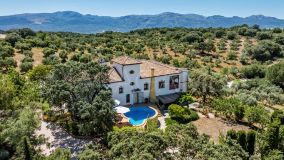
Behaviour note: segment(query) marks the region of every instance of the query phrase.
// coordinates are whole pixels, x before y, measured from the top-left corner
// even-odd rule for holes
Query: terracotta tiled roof
[[[152,76],[151,73],[151,69],[154,68],[154,75],[155,77],[160,76],[175,74],[178,74],[182,72],[182,70],[178,68],[168,65],[156,61],[150,60],[136,60],[132,58],[125,56],[121,57],[119,57],[112,60],[112,62],[114,62],[122,65],[126,65],[139,64],[140,66],[140,77],[143,78],[148,78]],[[112,66],[109,72],[110,83],[124,81],[123,77],[121,77],[117,70]]]
[[[122,57],[118,57],[112,60],[112,62],[113,62],[123,65],[127,65],[138,64],[142,63],[140,61],[127,56],[120,56]]]
[[[149,60],[142,60],[142,63],[140,65],[140,74],[141,78],[146,78],[151,77],[151,68],[154,68],[154,76],[160,76],[173,74],[177,74],[181,73],[181,70],[175,67],[158,62]]]
[[[118,72],[113,66],[109,71],[109,75],[108,73],[109,77],[109,82],[111,83],[123,81],[123,79]]]

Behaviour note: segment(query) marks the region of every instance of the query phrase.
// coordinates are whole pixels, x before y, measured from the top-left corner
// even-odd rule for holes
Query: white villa
[[[130,105],[140,103],[150,102],[155,103],[169,103],[174,101],[179,93],[187,91],[188,79],[188,69],[183,69],[177,68],[154,61],[148,60],[138,60],[125,56],[114,58],[111,63],[111,69],[109,73],[109,77],[110,81],[108,86],[112,91],[112,98],[119,100],[121,105]]]

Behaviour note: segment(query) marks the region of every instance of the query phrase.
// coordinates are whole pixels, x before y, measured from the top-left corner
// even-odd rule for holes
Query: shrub
[[[185,108],[176,104],[173,104],[169,106],[169,114],[171,118],[179,122],[180,123],[187,123],[191,121],[196,120],[199,118],[196,112],[193,111],[187,108]]]
[[[51,48],[44,48],[43,52],[44,56],[44,57],[48,57],[55,54],[55,50]]]
[[[71,58],[72,61],[79,61],[81,56],[81,54],[80,53],[76,53],[72,55]]]
[[[20,67],[21,72],[26,72],[32,69],[33,67],[33,63],[31,62],[25,62],[21,64]]]
[[[269,32],[259,32],[256,34],[256,38],[259,40],[272,39],[272,34]]]
[[[159,122],[157,118],[152,118],[154,119],[148,119],[147,122],[146,126],[146,130],[152,132],[153,131],[157,131],[158,130]]]
[[[187,105],[194,102],[194,100],[192,96],[190,95],[192,94],[187,93],[186,94],[182,94],[180,98],[178,99],[178,103],[181,105]]]
[[[249,56],[245,53],[242,53],[240,57],[240,61],[243,65],[248,64],[249,60]]]
[[[227,38],[230,40],[235,40],[233,39],[237,38],[237,33],[233,31],[229,31],[228,33],[227,31]]]
[[[33,70],[31,70],[28,74],[29,79],[32,81],[44,80],[47,76],[49,73],[51,69],[49,66],[41,65],[39,65],[35,67],[34,66]]]
[[[68,131],[69,131],[73,134],[75,135],[79,135],[79,129],[77,125],[77,124],[72,121],[70,121],[67,123],[67,127],[66,127]]]
[[[33,62],[34,61],[32,57],[26,56],[25,57],[22,61],[22,63],[29,62]]]
[[[126,126],[120,128],[116,126],[114,126],[113,129],[113,131],[118,132],[131,131],[135,131],[140,130],[136,127],[128,126]]]
[[[242,120],[244,116],[245,108],[244,106],[237,106],[235,109],[234,113],[236,120]]]
[[[191,110],[191,116],[190,114],[191,118],[191,121],[194,121],[199,119],[199,117],[197,113],[195,111]]]
[[[227,139],[230,138],[234,140],[237,140],[238,136],[236,131],[231,129],[232,130],[227,131],[227,136],[226,137]]]
[[[3,58],[8,57],[12,57],[14,54],[14,49],[10,46],[1,46],[1,43],[0,45],[0,57]]]
[[[275,110],[271,116],[271,122],[276,121],[274,120],[279,120],[282,126],[283,124],[284,126],[284,111],[280,110]]]
[[[269,60],[273,60],[275,58],[279,57],[283,57],[283,55],[282,50],[280,45],[269,40],[264,40],[266,41],[261,41],[256,45],[252,47],[249,47],[247,50],[248,55],[249,55],[253,58],[251,59],[256,59],[256,60],[264,62]]]
[[[229,60],[237,60],[237,53],[234,51],[229,51],[227,58]]]
[[[4,58],[5,59],[0,58],[0,65],[1,69],[6,68],[12,67],[16,67],[17,65],[17,64],[13,57],[8,57]]]
[[[284,88],[284,62],[280,62],[280,63],[272,65],[272,66],[268,68],[266,76],[268,80],[272,82],[272,83],[281,87]]]
[[[178,124],[178,122],[177,121],[170,118],[165,118],[165,122],[167,126],[174,125],[174,124]]]
[[[257,64],[252,64],[254,65],[250,65],[245,67],[241,69],[241,72],[242,76],[249,79],[258,77],[259,78],[264,78],[265,76],[266,68],[264,66]]]
[[[46,65],[55,65],[60,63],[60,62],[59,58],[55,55],[50,55],[50,56],[45,58],[44,60],[43,58],[43,64]]]
[[[33,54],[32,51],[28,50],[24,50],[23,53],[25,56],[32,57]]]

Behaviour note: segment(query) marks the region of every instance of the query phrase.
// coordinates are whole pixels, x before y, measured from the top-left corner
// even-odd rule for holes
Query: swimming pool
[[[134,125],[132,126],[137,126],[142,125],[145,121],[147,119],[152,117],[156,115],[156,111],[153,109],[147,106],[140,106],[142,107],[138,106],[140,107],[130,107],[130,111],[123,114],[129,119],[130,124]]]

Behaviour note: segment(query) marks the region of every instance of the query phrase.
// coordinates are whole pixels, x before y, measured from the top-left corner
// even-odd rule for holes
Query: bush
[[[166,126],[175,125],[173,124],[178,124],[178,122],[177,121],[170,118],[165,118],[165,120]]]
[[[1,46],[1,43],[0,46],[0,56],[1,58],[12,57],[14,54],[14,49],[10,46]]]
[[[20,67],[21,72],[26,72],[32,69],[33,67],[33,63],[31,62],[25,62],[21,64]]]
[[[43,116],[44,115],[48,115],[48,114],[51,110],[50,109],[50,105],[46,102],[45,101],[42,105]]]
[[[152,132],[153,131],[157,131],[159,126],[159,122],[157,118],[152,118],[154,119],[148,119],[147,122],[146,126],[146,130]]]
[[[34,61],[32,57],[26,56],[25,57],[22,61],[22,63],[29,62],[33,62]]]
[[[281,125],[284,125],[284,111],[280,110],[275,110],[271,116],[271,122],[278,120],[280,121]]]
[[[194,102],[194,100],[192,96],[190,95],[192,94],[186,93],[184,95],[183,93],[179,99],[178,98],[178,103],[181,105],[187,105]]]
[[[241,72],[242,76],[249,79],[258,77],[259,78],[264,78],[265,76],[266,68],[262,65],[256,64],[252,64],[254,65],[250,65],[245,67],[241,69]]]
[[[46,65],[55,65],[60,63],[60,62],[59,58],[55,55],[50,55],[50,56],[45,58],[44,60],[43,58],[43,64]]]
[[[284,62],[280,62],[280,63],[272,65],[272,66],[268,68],[266,76],[268,80],[272,82],[272,83],[281,87],[282,88],[284,88]]]
[[[77,125],[77,124],[72,121],[70,121],[67,123],[67,127],[66,127],[68,131],[69,131],[73,134],[75,135],[79,135],[79,129]]]
[[[272,39],[272,34],[269,32],[259,32],[256,34],[256,38],[259,40]]]
[[[44,48],[43,52],[44,56],[44,57],[48,57],[55,54],[55,50],[51,48]]]
[[[32,51],[28,50],[24,50],[23,53],[25,56],[32,57],[33,55]]]
[[[283,55],[282,50],[280,45],[270,40],[264,40],[266,41],[261,41],[256,45],[252,47],[249,47],[247,50],[248,55],[249,55],[253,58],[251,59],[256,59],[256,60],[264,62],[269,60],[273,60],[275,58],[279,57],[283,57]]]
[[[228,33],[227,31],[227,38],[230,40],[235,40],[233,39],[237,38],[237,33],[233,31],[229,31]]]
[[[281,45],[284,45],[284,36],[278,36],[275,38],[275,42]]]
[[[173,104],[169,106],[169,114],[171,118],[179,122],[180,123],[189,123],[190,121],[197,120],[199,118],[196,112],[193,111],[187,108],[185,108],[176,104]]]
[[[120,128],[116,126],[114,126],[113,129],[114,132],[119,132],[130,131],[134,131],[132,132],[139,130],[139,128],[130,126],[125,126]]]
[[[234,140],[237,140],[238,136],[236,131],[231,129],[232,130],[227,131],[226,139],[227,137],[227,139],[230,138]]]
[[[3,71],[4,68],[8,69],[10,67],[16,67],[17,65],[17,64],[13,57],[7,57],[3,59],[1,57],[0,60],[0,66]]]
[[[35,67],[34,66],[33,70],[30,71],[28,75],[29,79],[32,81],[37,81],[46,79],[46,78],[48,75],[51,69],[49,66],[41,65],[39,65]]]
[[[234,51],[229,51],[227,58],[229,60],[237,60],[237,53]]]

